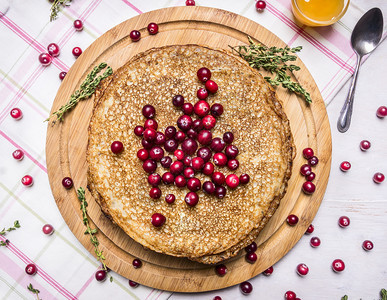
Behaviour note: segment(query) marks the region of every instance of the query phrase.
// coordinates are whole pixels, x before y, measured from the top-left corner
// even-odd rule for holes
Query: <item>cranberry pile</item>
[[[304,177],[305,175],[306,183],[305,181],[302,187],[303,192],[307,194],[313,194],[315,191],[315,186],[312,182],[315,178],[316,176],[314,172],[312,172],[312,167],[316,166],[319,162],[318,158],[314,154],[314,152],[312,148],[307,148],[303,149],[303,155],[305,159],[307,159],[308,163],[301,166],[300,171],[300,172]]]
[[[175,95],[172,99],[172,105],[184,113],[176,120],[176,126],[167,126],[163,132],[159,130],[157,121],[155,120],[156,110],[154,106],[148,104],[143,107],[142,114],[146,119],[143,126],[139,125],[134,128],[135,135],[142,138],[141,143],[143,148],[137,151],[137,156],[143,163],[143,170],[149,174],[148,179],[150,186],[149,196],[154,199],[158,199],[163,195],[158,185],[162,184],[169,185],[173,184],[180,188],[185,188],[189,189],[184,200],[189,207],[195,207],[199,201],[198,191],[202,189],[206,193],[220,199],[224,198],[227,192],[226,186],[231,189],[235,189],[241,184],[247,184],[250,179],[249,174],[242,174],[238,176],[234,174],[225,175],[221,170],[226,167],[231,171],[237,170],[239,166],[238,155],[240,150],[233,144],[234,138],[233,132],[225,132],[222,137],[214,137],[211,131],[216,125],[217,117],[221,116],[224,110],[222,105],[218,103],[210,104],[206,101],[209,94],[215,94],[218,90],[218,84],[211,79],[211,71],[204,67],[197,71],[198,80],[203,83],[204,87],[198,89],[196,95],[198,99],[195,104],[187,103],[182,95]],[[166,217],[159,213],[154,213],[151,218],[151,223],[156,227],[162,226],[166,221]],[[116,154],[122,153],[124,146],[120,141],[114,141],[111,145],[111,151]],[[175,202],[175,194],[166,194],[165,200],[169,205]],[[211,178],[203,183],[195,177],[199,172]],[[157,172],[158,164],[165,170]]]

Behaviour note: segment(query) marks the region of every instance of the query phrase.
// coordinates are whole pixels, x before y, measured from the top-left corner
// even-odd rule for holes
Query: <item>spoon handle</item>
[[[339,119],[338,117],[337,127],[339,131],[343,133],[347,131],[349,127],[350,126],[352,113],[354,97],[357,79],[361,60],[362,57],[359,55],[357,55],[357,60],[355,69],[348,94],[344,104],[340,112]]]

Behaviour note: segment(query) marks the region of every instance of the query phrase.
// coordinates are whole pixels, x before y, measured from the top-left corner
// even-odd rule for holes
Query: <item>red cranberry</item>
[[[245,295],[247,295],[251,293],[253,289],[253,286],[247,281],[245,281],[241,283],[240,282],[240,286],[239,284],[242,293]]]
[[[50,224],[45,224],[42,228],[42,232],[47,235],[52,235],[54,231],[54,229],[52,225]]]
[[[197,156],[203,159],[204,162],[208,162],[211,159],[212,155],[212,154],[211,150],[207,147],[204,147],[200,148],[197,152]]]
[[[31,263],[32,264],[28,264],[25,268],[25,272],[29,275],[35,275],[37,273],[37,269],[36,265]]]
[[[194,106],[194,111],[196,115],[202,118],[208,114],[210,110],[210,106],[206,101],[202,100],[201,100],[197,102],[196,102]]]
[[[161,176],[159,174],[155,173],[148,175],[148,183],[154,187],[158,186],[161,182]]]
[[[236,157],[239,153],[239,152],[238,148],[234,145],[228,145],[225,150],[225,155],[226,153],[227,158],[231,159],[235,159]]]
[[[350,221],[349,217],[345,216],[341,216],[338,221],[339,226],[343,228],[348,227],[350,225]]]
[[[213,160],[215,165],[222,167],[226,165],[227,163],[227,158],[225,154],[221,152],[214,154]]]
[[[196,172],[192,169],[194,168],[188,167],[184,169],[183,173],[184,175],[187,179],[192,178],[194,177],[195,173]]]
[[[104,270],[98,270],[95,274],[95,279],[100,282],[102,282],[106,280],[107,276],[107,272]]]
[[[183,175],[179,175],[175,177],[175,185],[180,188],[184,187],[185,185],[186,187],[187,181]]]
[[[149,154],[150,158],[156,161],[160,161],[164,156],[164,151],[161,147],[157,146],[155,147],[153,147],[149,152]]]
[[[157,121],[156,121],[152,119],[147,119],[144,124],[144,128],[146,129],[147,128],[151,128],[155,130],[157,130],[158,126],[158,125]]]
[[[194,106],[190,103],[186,102],[188,103],[184,103],[182,107],[182,109],[183,113],[187,115],[191,115],[194,111]]]
[[[144,161],[143,166],[144,171],[148,173],[154,173],[154,171],[155,171],[157,167],[157,163],[154,160],[148,159]]]
[[[154,35],[158,33],[159,28],[157,24],[152,22],[153,23],[149,23],[147,27],[147,29],[149,33],[149,34]]]
[[[192,119],[191,117],[187,115],[184,115],[180,117],[179,118],[177,121],[177,125],[182,131],[186,131],[190,129],[192,125]]]
[[[206,162],[203,167],[202,172],[203,174],[208,175],[208,176],[213,174],[214,170],[214,165],[210,162]]]
[[[305,233],[308,234],[310,234],[314,232],[314,227],[311,223]]]
[[[362,151],[366,151],[367,150],[371,147],[371,143],[367,140],[362,140],[360,143],[360,148]]]
[[[24,157],[24,152],[22,150],[18,149],[16,150],[12,153],[13,158],[16,160],[17,160],[21,161]]]
[[[245,256],[246,261],[250,263],[255,263],[257,260],[257,254],[254,252],[250,252],[251,253],[247,253]]]
[[[187,187],[190,191],[195,192],[201,189],[201,183],[199,179],[195,178],[190,178],[187,183]]]
[[[303,183],[302,189],[305,194],[313,194],[315,191],[315,185],[311,182],[309,181],[307,181]]]
[[[387,107],[385,106],[380,106],[377,110],[376,115],[378,116],[376,117],[383,118],[387,116]]]
[[[33,184],[33,180],[32,176],[28,175],[25,175],[21,180],[22,184],[28,187],[32,186]]]
[[[10,112],[11,117],[15,119],[15,120],[19,120],[22,119],[23,115],[22,111],[18,108],[13,108]]]
[[[341,171],[345,172],[349,170],[351,168],[351,164],[347,161],[343,161],[340,165],[340,167]]]
[[[369,240],[365,240],[362,245],[362,247],[365,251],[369,251],[373,249],[373,243]]]
[[[143,126],[142,126],[139,125],[135,127],[134,130],[135,135],[140,137],[141,136],[143,135],[144,131],[145,130]]]
[[[198,70],[197,75],[199,80],[204,83],[205,82],[211,78],[211,71],[207,68],[203,67]]]
[[[203,183],[203,189],[206,193],[211,195],[212,194],[215,192],[215,186],[212,182],[208,181],[207,181]]]
[[[227,272],[228,271],[227,267],[223,264],[219,264],[221,265],[217,265],[215,268],[216,273],[220,276],[224,276]]]
[[[176,107],[182,107],[184,103],[184,97],[181,95],[175,95],[172,99],[172,104]]]
[[[58,45],[54,43],[50,43],[47,48],[48,52],[52,57],[56,57],[59,56],[60,52],[59,46]]]
[[[385,178],[384,174],[383,174],[379,172],[375,173],[373,177],[373,181],[376,183],[378,183],[378,184],[383,182]]]
[[[167,196],[166,194],[165,201],[169,204],[170,204],[174,203],[175,199],[175,195],[173,194],[168,194]]]
[[[310,245],[314,248],[319,247],[321,243],[321,240],[317,237],[312,237],[310,241]]]
[[[154,118],[156,114],[156,110],[155,110],[154,106],[148,104],[146,105],[142,108],[142,114],[143,114],[145,118],[150,119]]]
[[[235,159],[232,159],[227,162],[227,167],[232,171],[236,170],[237,168],[238,170],[239,165],[239,161]]]
[[[305,177],[307,181],[313,181],[314,180],[316,176],[314,172],[311,172],[310,174]]]
[[[284,296],[285,300],[295,300],[296,298],[296,294],[292,291],[287,291]]]
[[[227,186],[233,189],[235,189],[239,184],[239,178],[238,176],[234,174],[231,174],[226,177],[226,182]]]
[[[223,186],[217,186],[215,189],[215,194],[217,198],[221,199],[225,197],[227,192],[226,188]]]
[[[122,142],[118,141],[114,141],[111,145],[111,150],[114,154],[118,154],[122,152],[123,150],[123,146]]]
[[[182,160],[184,157],[184,152],[182,150],[178,149],[174,151],[174,154],[177,159],[178,160]]]
[[[130,37],[133,42],[135,42],[139,41],[141,37],[141,33],[137,30],[132,30],[130,33]]]
[[[168,152],[172,153],[173,152],[177,149],[178,145],[176,141],[172,139],[170,139],[166,141],[164,145],[164,149]]]
[[[191,128],[192,129],[189,129],[186,133],[189,138],[196,139],[198,138],[198,134],[195,130]]]
[[[173,126],[168,126],[165,130],[165,136],[170,139],[171,139],[175,136],[176,132],[176,128]]]
[[[184,167],[183,163],[179,161],[176,161],[172,163],[170,167],[170,171],[172,174],[177,175],[181,173],[182,172],[183,172]]]
[[[50,65],[52,61],[52,57],[47,53],[41,53],[39,56],[39,61],[44,67],[45,65],[45,67]]]
[[[151,218],[151,222],[153,226],[157,227],[161,227],[160,226],[164,225],[164,224],[166,220],[165,216],[159,213],[154,213]]]
[[[315,156],[314,156],[309,159],[308,160],[308,164],[312,166],[312,167],[317,165],[319,161],[317,157]]]
[[[178,131],[175,136],[174,139],[179,143],[183,142],[185,140],[186,136],[184,132],[180,131]]]
[[[305,165],[302,165],[300,169],[300,173],[304,176],[308,176],[312,171],[311,166],[307,164],[303,164]]]
[[[204,161],[201,157],[196,157],[192,159],[192,168],[197,171],[200,171],[203,167],[205,162]]]
[[[140,285],[138,283],[131,280],[129,280],[129,286],[133,287],[131,288],[135,288]]]
[[[143,136],[145,141],[146,140],[148,142],[154,142],[156,140],[157,136],[157,132],[152,128],[146,128],[144,131]]]
[[[263,272],[264,275],[266,276],[270,276],[273,272],[273,267],[272,266],[270,267],[264,271]]]
[[[64,80],[64,79],[67,74],[67,72],[63,72],[65,71],[59,73],[59,78],[60,80]]]
[[[313,149],[309,148],[305,148],[304,150],[303,148],[303,155],[305,159],[309,159],[313,157],[314,156],[314,152]]]
[[[195,1],[193,0],[186,0],[185,4],[186,2],[186,6],[195,6]]]
[[[250,180],[250,176],[247,174],[241,174],[239,180],[240,178],[240,182],[241,184],[245,184],[249,183]]]
[[[301,276],[304,276],[308,274],[309,270],[308,266],[306,264],[302,263],[298,265],[296,271],[297,269],[297,274]]]
[[[340,259],[335,259],[332,263],[332,269],[336,272],[341,272],[345,269],[345,265],[343,261]]]
[[[77,19],[78,20],[75,20],[73,24],[75,29],[78,31],[81,31],[83,28],[83,22],[81,20]]]
[[[216,93],[218,89],[218,85],[213,81],[211,80],[207,80],[205,83],[205,87],[208,92],[212,93]]]
[[[161,191],[158,187],[155,187],[151,188],[151,189],[149,193],[149,196],[154,199],[159,199],[161,196]]]
[[[204,128],[209,130],[215,127],[216,123],[216,119],[211,115],[208,115],[206,116],[202,119],[203,125]]]
[[[198,147],[198,146],[197,142],[193,139],[187,139],[185,140],[184,140],[181,146],[183,151],[188,155],[191,155],[195,153]]]
[[[141,260],[136,258],[136,260],[135,258],[132,262],[133,267],[136,268],[136,269],[141,267],[142,266],[142,262]]]
[[[245,251],[248,253],[252,252],[256,252],[258,247],[257,246],[256,242],[252,242],[251,244],[245,247]]]
[[[199,198],[196,192],[192,192],[192,191],[188,193],[187,193],[185,197],[185,200],[186,204],[192,207],[196,206],[199,200]]]
[[[75,57],[79,57],[82,53],[82,49],[79,47],[75,47],[72,49],[72,53]]]
[[[223,106],[221,104],[217,103],[216,103],[211,106],[211,113],[214,117],[218,117],[222,115],[223,113]]]
[[[165,184],[172,184],[174,181],[174,175],[172,173],[168,172],[164,173],[162,176],[162,180],[164,183]]]
[[[222,298],[220,296],[216,296],[212,299],[215,300],[222,300]]]
[[[166,139],[165,135],[161,132],[157,131],[159,132],[156,132],[156,142],[155,140],[156,145],[160,145],[161,146],[165,144]]]
[[[192,157],[190,156],[186,156],[183,160],[183,164],[186,166],[190,167],[192,164]]]
[[[193,129],[197,132],[200,132],[203,128],[203,124],[201,119],[197,119],[193,121],[192,128]]]
[[[224,184],[226,180],[225,175],[223,173],[219,172],[214,172],[212,175],[212,180],[215,184],[220,185]]]
[[[226,144],[231,144],[233,142],[234,138],[234,136],[232,132],[225,132],[223,135],[223,139]]]
[[[287,223],[291,226],[293,226],[297,224],[299,220],[299,219],[296,215],[292,214],[288,216],[287,219]]]
[[[62,180],[62,185],[67,189],[69,189],[73,187],[73,180],[69,177],[64,177]]]
[[[199,89],[198,89],[197,93],[197,97],[201,100],[205,100],[208,96],[208,92],[205,88],[201,88]]]
[[[211,149],[216,152],[221,152],[225,147],[225,143],[221,138],[217,137],[218,138],[214,138],[211,143],[210,146]]]
[[[265,9],[266,7],[266,2],[262,0],[258,0],[260,1],[257,1],[255,7],[256,5],[256,10],[259,11],[261,11]]]
[[[165,168],[169,168],[171,166],[172,162],[172,161],[171,157],[167,156],[163,157],[160,161],[161,165]]]

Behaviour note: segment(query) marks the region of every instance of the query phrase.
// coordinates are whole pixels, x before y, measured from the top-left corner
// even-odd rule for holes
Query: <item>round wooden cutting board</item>
[[[214,267],[193,262],[186,259],[172,257],[147,250],[127,236],[121,229],[111,223],[103,214],[90,193],[86,190],[86,197],[89,204],[88,211],[91,227],[100,229],[97,236],[106,259],[106,264],[114,271],[141,284],[164,290],[183,292],[198,292],[219,289],[240,283],[260,273],[277,262],[292,248],[303,235],[316,214],[324,195],[329,175],[331,160],[331,140],[330,127],[323,100],[313,79],[304,64],[299,59],[296,63],[302,68],[294,76],[311,94],[313,103],[307,106],[303,99],[287,92],[281,88],[276,89],[278,96],[283,102],[285,111],[289,119],[297,149],[292,175],[287,193],[276,212],[259,236],[256,242],[259,246],[257,251],[258,261],[253,264],[246,263],[243,251],[237,256],[227,262],[228,272],[226,276],[220,277],[215,274]],[[203,7],[175,7],[145,13],[122,23],[110,30],[94,42],[77,60],[68,73],[59,90],[52,108],[52,113],[68,101],[71,95],[78,88],[92,68],[102,62],[106,62],[115,70],[124,64],[134,55],[153,47],[176,44],[200,44],[215,48],[229,49],[228,45],[236,45],[247,44],[247,35],[268,46],[286,46],[283,42],[269,31],[253,21],[227,11]],[[87,131],[93,107],[93,100],[89,99],[78,104],[76,108],[66,115],[64,122],[48,125],[46,152],[49,179],[54,197],[63,217],[74,234],[90,253],[94,254],[94,249],[85,231],[76,190],[80,186],[86,188],[87,184],[86,150],[88,139]],[[301,190],[302,183],[306,180],[299,174],[299,167],[306,162],[301,153],[304,147],[312,147],[319,158],[319,164],[314,168],[316,191],[313,195],[305,195]],[[67,176],[73,178],[76,187],[67,191],[60,182]],[[296,214],[300,220],[297,226],[292,227],[286,224],[286,217],[291,213]],[[150,22],[156,22],[159,26],[159,34],[149,35],[146,28]],[[140,30],[142,37],[139,42],[132,42],[128,36],[133,29]],[[132,263],[134,258],[140,258],[144,264],[140,269],[134,269]]]

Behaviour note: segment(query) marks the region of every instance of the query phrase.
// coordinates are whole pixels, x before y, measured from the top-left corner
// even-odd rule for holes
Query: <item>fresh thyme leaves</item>
[[[348,297],[349,296],[345,295],[340,299],[343,300],[348,300]]]
[[[381,300],[387,300],[387,290],[383,288],[380,292],[381,298],[382,296]]]
[[[20,224],[18,220],[17,220],[13,222],[15,223],[14,224],[13,227],[9,227],[8,229],[4,228],[0,231],[0,235],[4,236],[8,232],[16,230],[18,228],[20,228]],[[0,246],[7,246],[9,242],[7,239],[4,243],[4,241],[0,241]]]
[[[94,246],[95,250],[95,254],[97,255],[98,259],[102,264],[102,269],[106,271],[107,271],[107,268],[105,262],[105,258],[102,251],[99,250],[99,242],[97,238],[94,234],[98,233],[97,229],[91,229],[90,227],[88,218],[87,213],[87,208],[88,204],[85,197],[85,191],[81,186],[77,191],[78,199],[80,200],[83,219],[83,222],[87,229],[85,233],[85,234],[89,234],[91,242]]]
[[[39,297],[39,295],[37,295],[41,292],[37,289],[34,289],[31,283],[27,286],[27,287],[29,291],[30,291],[35,294],[36,294],[38,300],[40,300]]]
[[[68,6],[70,5],[69,3],[73,0],[54,0],[51,6],[50,22],[56,19],[58,15],[58,14],[62,7]]]
[[[301,51],[302,47],[300,46],[293,48],[289,48],[287,45],[285,48],[271,47],[270,48],[258,43],[254,43],[250,36],[248,38],[249,42],[248,46],[241,46],[229,47],[241,57],[248,62],[250,66],[258,70],[261,68],[275,75],[275,77],[263,77],[273,86],[277,86],[281,85],[290,91],[303,96],[307,103],[312,103],[310,93],[305,90],[298,82],[292,81],[291,77],[288,73],[300,70],[300,67],[292,64],[286,64],[288,62],[297,60],[297,56],[292,54]]]
[[[110,276],[110,282],[113,282],[113,278],[114,277]]]
[[[61,106],[59,110],[55,112],[48,118],[44,121],[50,121],[51,117],[56,116],[58,121],[63,121],[63,116],[64,118],[65,113],[72,109],[80,101],[88,98],[93,95],[96,89],[102,80],[110,76],[113,72],[112,68],[103,62],[97,66],[87,75],[85,80],[81,85],[79,90],[75,91],[75,93],[71,95],[70,100],[65,105]],[[106,69],[102,75],[96,75],[106,67]],[[57,122],[55,120],[53,123]]]

